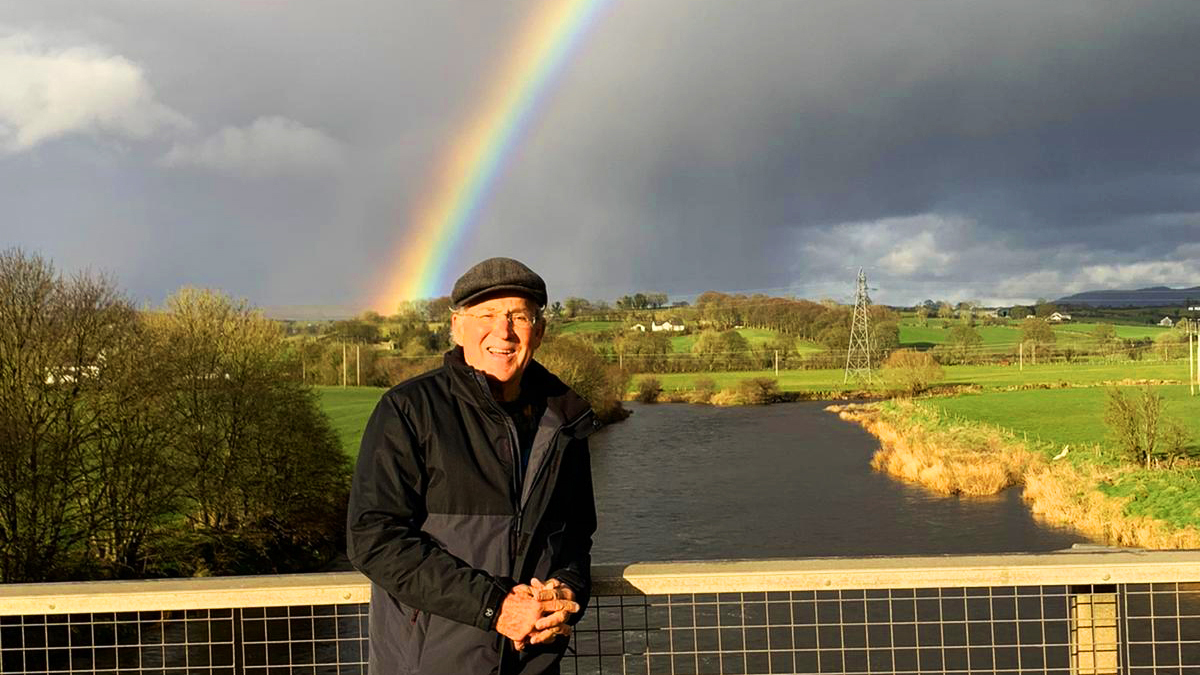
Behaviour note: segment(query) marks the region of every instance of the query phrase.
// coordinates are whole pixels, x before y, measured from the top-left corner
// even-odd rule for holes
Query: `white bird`
[[[1063,447],[1062,451],[1052,458],[1052,460],[1059,460],[1067,456],[1069,449],[1069,444]]]

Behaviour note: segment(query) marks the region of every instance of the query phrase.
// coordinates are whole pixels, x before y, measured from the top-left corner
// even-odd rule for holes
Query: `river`
[[[627,404],[635,413],[627,420],[604,428],[591,437],[592,463],[599,523],[593,550],[594,563],[739,558],[774,558],[1050,551],[1088,541],[1074,532],[1038,522],[1022,502],[1017,488],[992,497],[945,497],[872,471],[869,461],[879,442],[862,428],[825,411],[826,402],[801,402],[763,406],[721,407],[682,404]]]

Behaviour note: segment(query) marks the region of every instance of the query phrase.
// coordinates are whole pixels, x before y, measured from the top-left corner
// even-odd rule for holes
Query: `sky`
[[[523,260],[546,278],[552,301],[572,296],[609,300],[640,290],[687,300],[709,290],[853,301],[857,269],[865,268],[875,301],[901,306],[928,299],[1006,304],[1093,290],[1200,284],[1200,2],[1064,0],[610,0],[586,28],[539,99],[449,260],[439,291],[447,294],[455,276],[480,259],[502,254]],[[43,255],[64,272],[105,273],[138,302],[157,303],[183,285],[215,288],[259,306],[317,305],[394,311],[376,298],[395,270],[417,211],[436,184],[438,166],[479,111],[494,80],[545,0],[493,2],[474,0],[4,0],[0,10],[0,246]]]

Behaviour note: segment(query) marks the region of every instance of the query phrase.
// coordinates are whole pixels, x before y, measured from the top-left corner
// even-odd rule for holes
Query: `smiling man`
[[[590,551],[595,515],[586,437],[599,425],[586,402],[532,359],[546,331],[542,313],[548,299],[543,279],[523,264],[510,258],[491,258],[472,267],[457,280],[452,292],[452,335],[457,346],[445,355],[443,367],[393,387],[382,397],[364,431],[348,511],[348,553],[352,562],[371,580],[370,671],[376,673],[556,673],[571,628],[587,603],[590,590]]]

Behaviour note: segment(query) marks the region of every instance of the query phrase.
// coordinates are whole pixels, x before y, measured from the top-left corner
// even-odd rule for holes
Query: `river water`
[[[682,404],[628,404],[635,413],[627,420],[604,428],[591,437],[592,463],[599,523],[593,550],[594,563],[710,559],[1033,552],[1063,549],[1088,540],[1072,532],[1037,521],[1020,499],[1019,488],[991,497],[944,497],[873,471],[868,463],[879,442],[862,428],[825,411],[826,402],[801,402],[763,406],[721,407]]]

